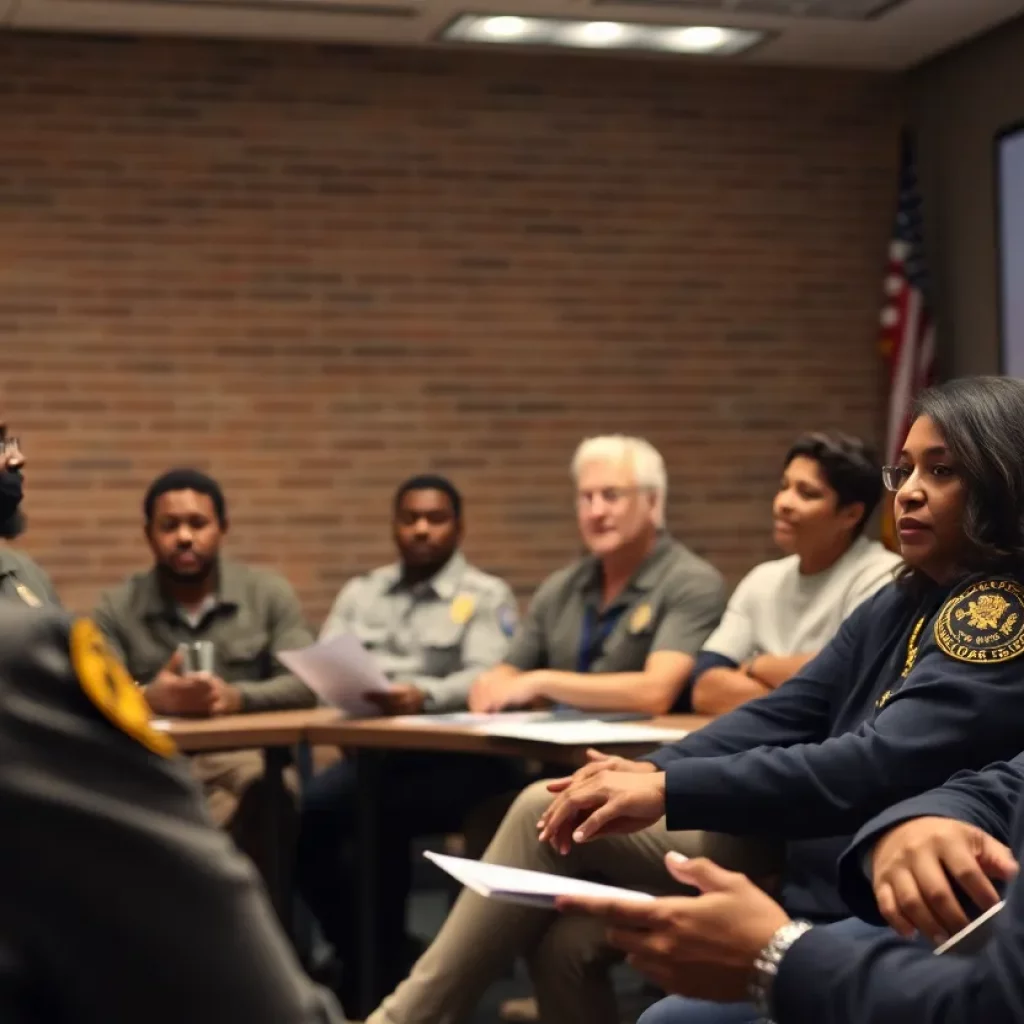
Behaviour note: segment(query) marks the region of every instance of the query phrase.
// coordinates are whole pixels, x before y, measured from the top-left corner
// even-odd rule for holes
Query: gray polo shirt
[[[181,643],[211,641],[214,647],[216,675],[241,690],[244,711],[276,710],[314,706],[317,698],[298,678],[285,672],[274,656],[277,652],[305,647],[313,642],[296,595],[286,579],[273,572],[223,560],[219,570],[219,585],[216,598],[195,625],[161,591],[156,569],[137,573],[116,589],[103,594],[95,614],[96,622],[134,678],[144,686],[153,680]]]
[[[340,633],[352,634],[371,652],[385,676],[394,681],[414,684],[426,694],[425,710],[437,712],[465,708],[470,687],[479,674],[503,660],[518,619],[515,597],[507,583],[470,565],[459,552],[433,578],[410,586],[404,581],[400,564],[385,566],[350,581],[341,591],[321,631],[321,640]]]
[[[39,607],[45,605],[59,607],[60,601],[47,573],[32,559],[23,552],[4,545],[0,547],[0,599],[12,599],[33,607]]]
[[[725,583],[716,569],[667,534],[661,534],[650,556],[642,563],[625,589],[607,608],[601,609],[601,565],[592,555],[550,576],[539,588],[504,660],[522,671],[544,668],[574,672],[612,673],[641,671],[650,653],[666,650],[695,655],[718,623],[725,607]],[[586,657],[581,663],[582,640],[588,639]]]

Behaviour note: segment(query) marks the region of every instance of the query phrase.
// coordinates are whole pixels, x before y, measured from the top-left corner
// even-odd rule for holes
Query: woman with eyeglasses
[[[857,948],[852,933],[870,926],[853,921],[837,887],[836,862],[854,834],[884,809],[943,783],[953,773],[1017,755],[1024,741],[1024,383],[995,377],[953,381],[922,396],[900,460],[884,476],[896,490],[896,520],[905,567],[900,578],[860,606],[818,656],[773,693],[743,706],[640,761],[606,758],[548,785],[547,801],[531,786],[510,810],[485,858],[508,865],[597,878],[613,884],[669,894],[680,880],[708,889],[705,898],[673,897],[633,905],[566,900],[559,909],[592,914],[612,923],[611,941],[664,988],[693,997],[667,1000],[648,1012],[643,1024],[749,1024],[774,1010],[773,974],[806,920],[828,940]],[[438,938],[404,985],[370,1019],[372,1024],[462,1020],[478,990],[464,984],[470,964],[496,966],[496,946],[514,944],[550,976],[561,933],[579,935],[584,921],[495,904],[464,893]],[[701,861],[678,864],[678,855],[697,853],[686,829],[783,840],[785,856],[778,901],[733,899],[723,878]],[[541,1017],[601,1024],[615,1020],[612,993],[590,982],[610,954],[597,927],[592,959],[578,958],[575,1007],[552,986],[537,988]],[[831,1024],[829,1018],[794,1012],[778,1024]],[[835,958],[820,979],[800,976],[794,984],[830,985]],[[815,1012],[843,1010],[823,993]],[[675,879],[656,870],[666,854]],[[870,1015],[839,1020],[881,1021]]]
[[[1018,1024],[1024,1020],[1024,884],[1016,878],[1024,851],[1024,756],[976,773],[965,772],[929,793],[904,801],[864,826],[842,860],[844,891],[859,906],[870,883],[877,905],[866,912],[887,918],[902,938],[890,932],[870,940],[800,920],[742,877],[704,860],[686,862],[669,854],[666,866],[677,881],[697,887],[698,897],[673,897],[640,907],[611,902],[573,901],[572,906],[611,923],[610,940],[667,990],[711,1000],[668,999],[647,1013],[642,1023],[726,1019],[727,1006],[694,1017],[692,1007],[754,995],[756,1013],[779,1024]],[[944,656],[969,665],[978,678],[995,683],[1004,664],[1020,675],[1024,640],[1020,582],[1024,563],[1024,382],[978,377],[954,382],[924,395],[899,462],[885,471],[885,484],[894,491],[900,542],[909,570],[901,586],[908,608],[916,601],[926,622],[915,621],[908,646],[923,663],[925,646],[933,642]],[[964,904],[975,912],[998,907],[994,882],[1010,882],[1003,909],[967,943],[967,955],[937,957],[915,934],[941,941],[967,921]],[[1008,726],[989,734],[985,707],[975,708],[977,744],[1000,737],[988,747],[993,759],[1008,756],[1007,740],[1024,749],[1024,710],[1017,699],[1003,704]],[[911,699],[916,684],[912,670],[878,699],[891,709]],[[941,593],[949,595],[936,616],[927,612]],[[965,708],[977,703],[963,691]],[[881,728],[884,709],[870,728]],[[921,753],[921,766],[937,758]]]

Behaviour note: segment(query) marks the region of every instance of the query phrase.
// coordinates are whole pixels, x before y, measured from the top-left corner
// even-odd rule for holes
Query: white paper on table
[[[618,744],[663,743],[674,742],[686,736],[688,731],[680,729],[670,729],[626,722],[608,722],[594,719],[540,722],[509,722],[495,721],[481,726],[478,731],[492,736],[561,745],[606,747]]]
[[[359,718],[379,716],[378,708],[362,696],[367,693],[387,691],[391,686],[374,660],[357,638],[349,634],[340,634],[301,649],[277,652],[276,656],[281,663],[304,682],[315,694],[328,704]]]
[[[563,876],[485,863],[458,857],[428,852],[424,856],[465,886],[484,897],[546,909],[551,909],[557,896],[586,896],[648,902],[654,899],[650,894]]]
[[[426,727],[450,725],[470,727],[474,731],[486,731],[486,727],[496,722],[510,723],[514,722],[521,723],[542,721],[550,718],[550,712],[529,712],[522,711],[516,712],[484,713],[458,712],[396,716],[391,720],[397,724]]]

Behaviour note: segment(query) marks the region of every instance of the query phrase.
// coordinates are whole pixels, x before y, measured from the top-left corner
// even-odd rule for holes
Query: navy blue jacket
[[[797,941],[782,961],[774,992],[775,1019],[781,1024],[1012,1024],[1024,1022],[1024,884],[1018,879],[1011,883],[1006,894],[1007,902],[984,949],[974,957],[934,957],[930,951],[892,936],[869,943],[814,929]],[[974,824],[1010,846],[1019,862],[1024,863],[1024,805],[1017,799],[1024,791],[1024,754],[1007,763],[994,764],[981,773],[962,772],[943,787],[907,800],[874,819],[859,834],[842,860],[843,891],[870,917],[878,917],[863,868],[863,856],[881,835],[900,822],[923,816],[951,817]]]
[[[666,770],[666,821],[671,830],[700,829],[739,835],[774,836],[787,841],[782,901],[788,912],[820,922],[849,916],[838,890],[836,862],[855,832],[872,817],[897,802],[941,784],[958,770],[981,767],[996,758],[1015,756],[1024,738],[1024,659],[1014,649],[1002,661],[960,661],[971,652],[965,647],[955,647],[957,657],[942,650],[936,636],[953,612],[965,612],[974,579],[950,591],[935,588],[921,598],[896,583],[882,589],[849,617],[830,644],[797,675],[766,697],[748,703],[648,758]],[[1009,643],[1024,647],[1024,591],[1013,584],[999,622],[1010,627]],[[1005,638],[999,632],[996,639],[977,643],[1003,644]],[[963,617],[952,624],[955,630],[966,624]]]

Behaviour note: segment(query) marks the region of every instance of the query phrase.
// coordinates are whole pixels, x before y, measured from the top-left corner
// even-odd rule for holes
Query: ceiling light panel
[[[458,17],[443,30],[441,39],[452,42],[544,46],[597,50],[626,50],[721,56],[733,56],[750,48],[764,38],[764,33],[753,30],[701,25],[668,25],[600,20],[592,21],[511,15],[484,15],[467,13]]]
[[[719,11],[730,14],[773,16],[801,19],[825,19],[855,21],[865,21],[879,18],[895,8],[904,4],[908,0],[717,0],[621,0],[595,0],[598,4],[623,3],[634,6],[666,7],[680,9],[699,8],[705,14],[710,11]]]

